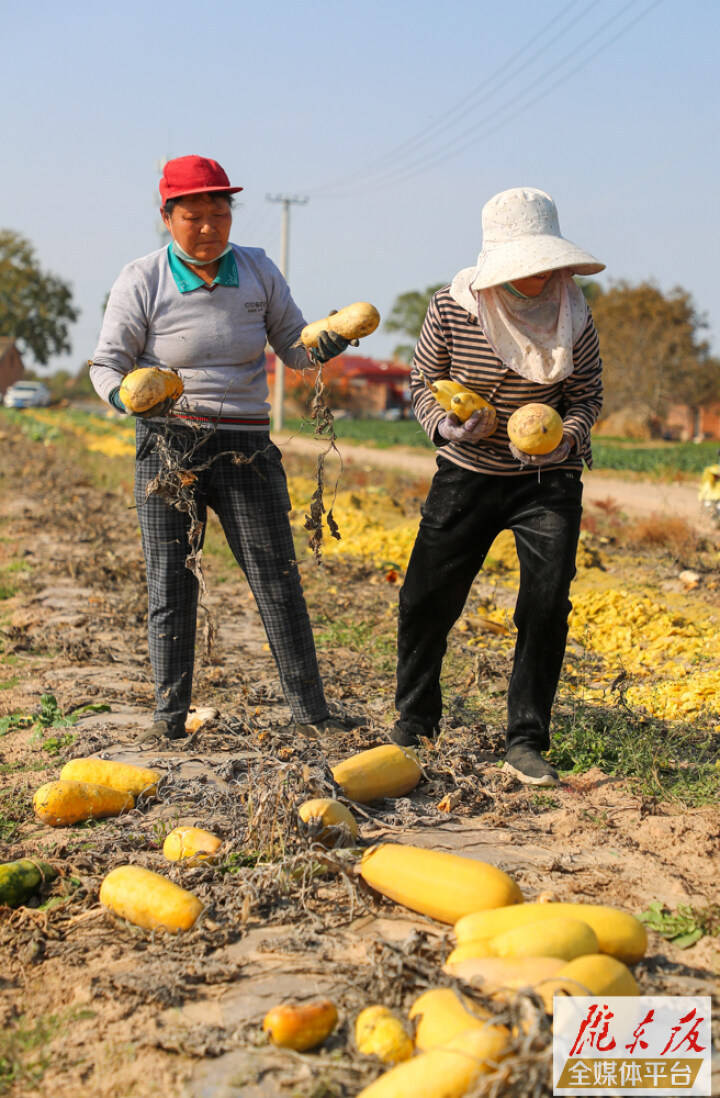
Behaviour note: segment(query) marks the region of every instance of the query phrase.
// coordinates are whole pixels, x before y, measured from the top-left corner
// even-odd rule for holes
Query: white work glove
[[[525,453],[509,442],[509,448],[512,454],[522,465],[537,468],[552,464],[558,464],[564,462],[571,452],[574,441],[570,435],[564,435],[560,444],[553,450],[545,454],[533,455]]]
[[[492,409],[483,409],[472,413],[463,424],[454,413],[447,414],[440,422],[437,429],[439,434],[448,441],[454,442],[475,443],[492,434],[495,428],[495,415]]]

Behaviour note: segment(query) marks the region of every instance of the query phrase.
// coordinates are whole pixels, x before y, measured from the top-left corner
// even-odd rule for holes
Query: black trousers
[[[524,742],[544,751],[549,747],[550,715],[564,657],[570,612],[569,589],[575,573],[575,558],[581,518],[582,481],[578,470],[558,470],[505,477],[469,472],[441,457],[423,508],[421,522],[399,599],[398,646],[396,705],[402,723],[421,727],[430,735],[436,728],[442,712],[440,677],[449,631],[462,612],[472,584],[495,537],[504,529],[513,530],[520,564],[520,582],[514,616],[517,638],[508,693],[507,746]]]

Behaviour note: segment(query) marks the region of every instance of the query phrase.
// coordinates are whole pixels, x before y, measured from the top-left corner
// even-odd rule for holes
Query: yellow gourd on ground
[[[459,946],[477,940],[491,939],[510,929],[559,916],[581,920],[590,926],[597,936],[600,952],[609,954],[627,964],[633,964],[644,956],[647,945],[647,935],[644,925],[630,914],[609,906],[578,903],[549,903],[526,903],[492,911],[477,911],[459,920],[455,927],[455,934]]]
[[[159,771],[114,761],[95,758],[77,758],[66,763],[60,773],[60,780],[73,780],[106,786],[119,792],[129,793],[136,797],[142,793],[150,795],[155,793],[157,784],[162,776]]]
[[[303,803],[298,810],[298,814],[303,823],[307,826],[314,839],[322,844],[332,846],[342,833],[343,828],[352,839],[358,838],[358,826],[354,817],[348,808],[337,800],[326,798],[316,798]]]
[[[51,826],[66,826],[89,819],[115,816],[134,807],[134,799],[131,794],[118,791],[106,786],[84,782],[69,780],[57,780],[45,784],[36,791],[33,800],[33,807],[36,815],[42,822]]]
[[[384,744],[356,754],[332,768],[333,778],[350,800],[360,803],[369,803],[374,800],[386,797],[401,797],[411,791],[419,782],[423,772],[413,749],[392,744]]]
[[[322,1043],[330,1034],[337,1024],[338,1014],[335,1004],[327,998],[302,1004],[286,1003],[272,1008],[265,1016],[262,1029],[268,1034],[270,1041],[277,1046],[303,1051],[313,1048]]]
[[[380,321],[380,315],[378,311],[372,304],[365,302],[357,302],[343,308],[332,314],[305,326],[300,333],[300,342],[308,349],[316,348],[319,335],[324,331],[332,331],[348,340],[358,339],[368,335],[375,331]]]
[[[530,403],[519,408],[510,416],[507,426],[508,437],[518,450],[530,455],[541,455],[551,452],[561,443],[563,435],[563,422],[556,410],[549,405],[538,403]]]
[[[598,940],[596,934],[588,924],[579,919],[560,917],[540,921],[506,931],[490,940],[489,945],[495,956],[519,958],[533,956],[555,957],[567,961],[586,954],[594,954],[598,952]]]
[[[553,996],[560,994],[571,996],[636,996],[641,993],[634,976],[623,963],[606,954],[595,954],[578,957],[567,963],[551,978],[539,984],[537,989],[550,1013],[553,1008]]]
[[[160,875],[140,866],[125,865],[114,868],[105,878],[100,889],[100,903],[115,914],[144,929],[164,929],[173,934],[192,927],[203,909],[203,904],[197,897]]]
[[[446,987],[429,990],[416,999],[410,1008],[409,1018],[416,1023],[415,1044],[419,1050],[424,1051],[443,1046],[463,1032],[475,1028],[483,1031],[487,1041],[487,1055],[495,1057],[501,1053],[510,1038],[510,1033],[506,1026],[488,1024],[493,1016],[491,1012],[472,1003],[453,988]]]
[[[413,1053],[413,1042],[405,1029],[401,1020],[383,1005],[373,1005],[360,1012],[355,1023],[355,1042],[359,1052],[365,1055],[374,1055],[384,1063],[393,1064],[409,1059]]]
[[[516,883],[504,872],[487,863],[453,854],[398,844],[384,843],[367,849],[362,858],[360,872],[364,880],[375,890],[413,910],[447,923],[454,923],[463,915],[470,912],[522,902],[522,895]]]
[[[444,971],[491,995],[535,986],[559,974],[565,964],[560,958],[540,957],[502,958],[495,957],[469,959],[444,966]]]
[[[496,955],[491,945],[491,939],[479,939],[457,946],[449,955],[446,961],[446,965],[450,965],[467,959],[493,957]]]
[[[140,413],[167,399],[177,400],[183,393],[183,382],[176,372],[155,367],[141,367],[125,375],[119,389],[119,397],[125,407],[131,412]]]
[[[496,1056],[488,1054],[487,1035],[480,1029],[472,1028],[458,1035],[442,1047],[434,1048],[396,1066],[361,1091],[356,1098],[462,1098],[479,1075],[495,1070]]]
[[[163,854],[169,861],[177,861],[192,857],[200,859],[207,859],[216,853],[222,845],[222,840],[217,836],[204,829],[191,826],[178,826],[169,832],[163,843]]]

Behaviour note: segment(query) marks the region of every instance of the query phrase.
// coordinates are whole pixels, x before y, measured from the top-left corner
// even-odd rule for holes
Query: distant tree
[[[605,397],[604,412],[608,414],[632,404],[643,403],[653,415],[662,418],[671,404],[684,403],[695,409],[710,398],[720,399],[720,374],[718,362],[710,356],[708,342],[702,337],[708,322],[697,310],[688,291],[678,287],[665,294],[649,281],[634,285],[620,281],[608,290],[593,294],[591,307],[599,335],[604,368]]]
[[[392,332],[401,332],[411,338],[412,342],[407,344],[401,344],[395,347],[393,353],[396,357],[406,361],[410,361],[424,321],[430,299],[434,293],[446,284],[442,282],[428,287],[423,291],[410,291],[400,295],[396,298],[389,316],[385,322],[386,330]]]
[[[40,269],[32,244],[19,234],[9,230],[0,230],[0,335],[13,338],[22,353],[29,352],[38,364],[46,364],[51,355],[71,351],[71,345],[68,334],[70,324],[78,319],[79,312],[73,305],[71,287],[58,277]]]

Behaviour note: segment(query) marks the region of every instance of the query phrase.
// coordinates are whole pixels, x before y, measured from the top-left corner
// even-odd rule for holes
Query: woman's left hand
[[[537,468],[552,464],[559,464],[565,461],[571,452],[574,441],[572,437],[566,434],[558,446],[553,450],[545,454],[531,455],[519,450],[513,443],[509,443],[509,448],[512,454],[522,465]]]

